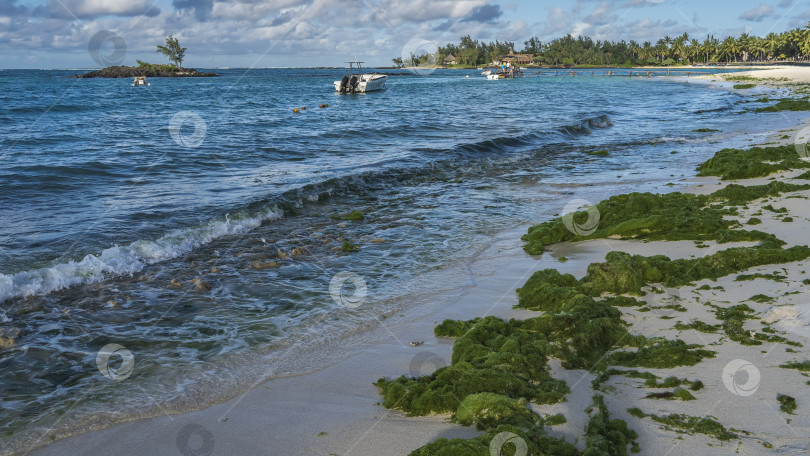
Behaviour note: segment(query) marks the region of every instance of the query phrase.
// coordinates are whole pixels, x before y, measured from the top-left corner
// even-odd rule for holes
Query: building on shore
[[[508,62],[514,65],[528,65],[533,63],[534,54],[516,54],[513,49],[508,55],[502,57],[501,62]]]

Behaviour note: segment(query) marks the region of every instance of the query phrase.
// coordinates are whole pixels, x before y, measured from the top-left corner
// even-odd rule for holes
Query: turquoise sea
[[[150,79],[150,87],[132,87],[129,79],[73,79],[80,70],[0,70],[0,454],[86,429],[143,416],[180,412],[223,400],[266,378],[317,369],[341,353],[315,350],[362,330],[382,316],[402,311],[436,293],[466,286],[445,278],[483,250],[497,232],[550,218],[574,199],[599,200],[617,192],[674,189],[718,148],[744,146],[785,122],[785,114],[751,114],[761,89],[743,93],[721,85],[664,78],[590,77],[590,69],[576,77],[532,77],[489,82],[476,71],[442,70],[421,74],[391,75],[385,92],[337,96],[331,82],[343,76],[343,70],[284,69],[216,70],[220,78]],[[601,149],[607,156],[587,155]]]

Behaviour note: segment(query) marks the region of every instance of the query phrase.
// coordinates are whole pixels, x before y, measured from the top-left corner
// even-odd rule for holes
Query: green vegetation
[[[781,282],[787,279],[787,277],[774,272],[775,273],[767,274],[758,273],[752,274],[742,274],[736,277],[735,281],[751,281],[759,278]]]
[[[341,251],[351,253],[360,251],[359,250],[359,246],[348,241],[344,241],[344,242],[341,247]]]
[[[810,162],[802,160],[793,145],[771,147],[755,147],[747,150],[735,149],[725,149],[716,153],[714,157],[697,167],[700,176],[720,176],[724,180],[764,177],[783,170],[810,168]]]
[[[782,220],[782,222],[789,223],[794,221],[795,220],[791,217],[784,217]]]
[[[783,337],[773,334],[775,331],[767,326],[759,332],[749,331],[744,328],[744,321],[750,319],[754,319],[754,310],[745,304],[741,304],[726,308],[722,308],[718,306],[714,306],[717,318],[723,323],[719,325],[711,325],[698,321],[694,321],[688,324],[676,323],[675,329],[682,330],[687,330],[691,329],[706,333],[717,333],[722,329],[728,338],[746,346],[760,345],[764,342],[777,343],[782,343],[795,346],[802,346],[797,342],[791,341]]]
[[[703,333],[717,333],[721,329],[721,325],[710,325],[700,321],[694,320],[688,324],[684,324],[680,322],[676,323],[675,329],[682,330],[696,330]]]
[[[603,150],[599,150],[597,151],[593,151],[587,152],[588,155],[595,156],[608,156],[610,155],[608,151]]]
[[[752,217],[745,223],[748,225],[758,225],[762,224],[762,223],[761,219]]]
[[[610,418],[609,412],[602,396],[596,394],[593,398],[594,404],[590,411],[591,415],[585,430],[587,448],[582,456],[599,456],[603,455],[624,456],[628,454],[628,445],[632,445],[633,453],[640,451],[638,445],[635,441],[638,437],[637,433],[629,428],[624,420]]]
[[[533,319],[525,321],[511,320],[507,322],[494,317],[487,317],[472,325],[469,330],[457,339],[454,345],[451,365],[439,369],[431,375],[415,379],[403,376],[393,380],[379,379],[376,384],[383,392],[385,407],[396,407],[412,415],[425,415],[431,413],[455,413],[459,408],[459,402],[471,394],[494,393],[514,399],[524,398],[539,404],[548,404],[561,402],[568,391],[565,382],[553,379],[548,372],[547,353],[551,351],[548,341],[532,328],[536,323]]]
[[[744,321],[750,319],[755,319],[754,315],[755,311],[745,304],[741,304],[726,308],[716,308],[716,314],[718,319],[723,321],[722,326],[725,333],[730,339],[744,345],[752,346],[755,345],[760,345],[764,342],[779,343],[784,343],[796,346],[800,343],[790,341],[780,336],[767,334],[768,331],[756,332],[749,331],[744,328]],[[770,328],[764,328],[771,331]]]
[[[780,404],[780,410],[784,413],[791,414],[795,414],[793,413],[797,407],[796,401],[793,397],[781,394],[777,394],[777,399]]]
[[[756,87],[756,84],[737,84],[733,86],[733,88],[739,90],[750,89]]]
[[[729,76],[725,77],[725,80],[730,82],[751,81],[756,81],[760,79],[751,76],[743,75],[732,75],[734,76]]]
[[[527,408],[527,399],[513,399],[506,396],[494,393],[479,393],[466,396],[459,405],[456,414],[456,422],[466,426],[475,425],[477,429],[482,430],[502,424],[508,424],[524,428],[530,428],[541,423],[540,417]]]
[[[678,399],[685,401],[695,400],[696,398],[686,389],[681,388],[677,388],[673,391],[651,393],[644,397],[646,398],[655,399],[665,399],[669,400]]]
[[[810,110],[810,100],[802,99],[781,99],[775,105],[756,109],[756,112],[769,112],[792,111],[806,111]]]
[[[697,364],[705,358],[713,358],[717,352],[699,349],[699,345],[689,345],[681,340],[663,340],[652,345],[639,348],[636,352],[615,352],[610,357],[610,361],[614,364],[629,367],[642,367],[668,369],[680,366],[689,366]]]
[[[709,195],[694,195],[675,192],[666,194],[636,193],[614,196],[597,204],[595,208],[599,215],[599,223],[594,232],[586,236],[581,235],[570,229],[573,223],[583,227],[588,221],[589,213],[585,211],[532,226],[522,238],[526,243],[524,249],[531,254],[541,254],[546,246],[561,242],[614,237],[629,239],[668,240],[715,240],[722,242],[763,241],[771,236],[763,232],[734,229],[739,224],[724,217],[736,214],[736,209],[727,206],[743,205],[751,201],[788,192],[810,189],[810,185],[798,185],[773,182],[765,185],[747,186],[732,184]]]
[[[708,128],[702,128],[693,130],[691,131],[701,133],[710,132],[716,132],[720,131],[720,130]]]
[[[145,69],[150,71],[161,72],[174,72],[179,70],[177,66],[173,64],[154,64],[135,59],[139,69]]]
[[[356,210],[354,211],[353,211],[349,214],[347,216],[341,217],[342,220],[353,221],[360,221],[364,219],[364,214],[361,212]]]
[[[616,196],[595,205],[601,219],[594,232],[587,236],[576,235],[569,225],[590,223],[588,210],[532,227],[524,237],[527,253],[541,253],[545,246],[560,242],[612,237],[652,240],[691,240],[704,247],[709,239],[722,243],[758,240],[755,246],[730,248],[699,258],[671,259],[663,255],[643,256],[614,251],[607,254],[604,262],[590,264],[581,280],[550,268],[535,272],[518,291],[518,307],[543,313],[530,318],[506,321],[492,316],[465,321],[445,320],[433,330],[437,336],[455,338],[451,363],[424,377],[379,378],[375,384],[381,390],[383,407],[400,409],[409,415],[450,414],[452,422],[475,427],[485,433],[471,440],[440,439],[411,453],[415,455],[488,455],[488,444],[499,432],[512,432],[525,441],[530,454],[578,454],[571,444],[547,436],[543,426],[567,422],[563,415],[541,417],[529,408],[529,403],[540,405],[563,402],[570,391],[566,383],[551,376],[548,360],[557,358],[564,369],[586,369],[596,374],[592,387],[598,391],[613,374],[643,380],[643,387],[667,390],[650,392],[647,398],[689,401],[697,399],[693,393],[705,387],[702,382],[672,376],[663,378],[633,368],[670,369],[679,366],[692,366],[717,355],[714,351],[682,341],[632,334],[620,309],[633,308],[631,315],[651,309],[634,297],[689,285],[702,280],[715,280],[759,266],[790,263],[810,258],[810,246],[785,247],[785,243],[769,233],[741,230],[739,209],[750,202],[792,191],[807,190],[810,186],[771,182],[767,185],[745,186],[732,184],[709,195],[636,193]],[[793,167],[797,155],[792,147],[721,151],[701,166],[700,172],[725,178],[758,177]],[[799,345],[780,336],[764,321],[760,330],[745,330],[746,320],[754,319],[755,310],[744,303],[722,307],[706,303],[713,308],[719,323],[713,325],[698,321],[676,324],[674,328],[722,334],[744,346],[771,342]],[[611,420],[603,397],[596,394],[586,429],[586,455],[626,455],[628,451],[638,452],[637,435],[621,420]],[[681,414],[649,415],[636,408],[627,411],[638,418],[650,418],[675,433],[703,433],[723,441],[739,437],[709,417],[695,417]],[[739,274],[736,280],[785,279],[784,274]],[[810,361],[784,364],[780,367],[810,372]],[[758,294],[750,300],[765,303],[774,298]],[[686,311],[679,302],[663,307]],[[504,454],[515,452],[507,443]],[[715,289],[706,284],[699,289]],[[766,206],[765,210],[782,211]]]
[[[775,208],[770,204],[763,206],[763,209],[779,214],[784,214],[788,212],[789,211],[785,208]]]
[[[580,454],[573,445],[562,440],[549,437],[544,434],[537,428],[526,430],[513,426],[503,425],[489,430],[485,433],[475,438],[467,440],[461,439],[451,439],[441,438],[412,452],[408,456],[490,456],[490,442],[499,434],[503,432],[512,433],[525,442],[530,455],[578,456]],[[500,454],[504,456],[513,455],[516,450],[513,443],[506,443],[502,448]]]
[[[184,58],[184,55],[187,48],[181,47],[177,38],[175,38],[171,35],[165,38],[165,45],[157,45],[157,52],[163,54],[179,68],[182,68],[182,62]]]
[[[568,422],[567,418],[561,413],[546,417],[544,421],[546,426],[553,426],[560,425],[564,424]]]
[[[662,255],[647,257],[619,252],[610,252],[606,257],[606,262],[590,264],[580,286],[581,291],[591,296],[598,296],[605,292],[617,294],[640,294],[642,287],[649,283],[662,283],[669,287],[678,287],[703,279],[717,279],[756,266],[787,263],[803,260],[810,257],[810,247],[800,246],[783,249],[779,247],[782,242],[772,238],[755,247],[740,247],[728,249],[701,258],[672,260]]]
[[[757,294],[748,299],[751,301],[761,303],[769,303],[774,302],[775,298],[762,294]]]
[[[664,425],[667,429],[684,432],[689,434],[696,433],[704,434],[723,441],[739,438],[736,434],[730,432],[718,422],[708,418],[695,417],[682,414],[672,414],[665,416],[660,416],[652,414],[647,414],[636,408],[632,408],[627,411],[633,416],[640,418],[650,417],[654,421]]]
[[[779,365],[781,368],[798,370],[801,372],[810,372],[810,361],[804,361],[800,362],[792,362]]]
[[[568,35],[545,43],[536,37],[526,40],[520,53],[529,54],[535,64],[593,67],[669,66],[700,63],[707,64],[722,62],[731,63],[761,61],[784,61],[802,59],[810,49],[810,39],[805,28],[797,28],[780,33],[770,33],[764,37],[752,36],[746,33],[738,37],[730,36],[722,40],[709,35],[702,41],[685,33],[675,37],[665,36],[653,42],[595,40],[589,37]],[[475,67],[489,64],[519,49],[514,42],[504,42],[496,41],[488,43],[474,40],[468,35],[461,38],[459,43],[450,43],[439,47],[435,53],[424,52],[420,55],[411,54],[407,61],[412,65],[419,65],[425,62],[446,63],[446,57],[453,55],[455,64],[465,67]],[[750,81],[758,79],[746,76],[733,76],[726,79],[732,81]],[[406,64],[400,56],[392,60],[397,67]]]

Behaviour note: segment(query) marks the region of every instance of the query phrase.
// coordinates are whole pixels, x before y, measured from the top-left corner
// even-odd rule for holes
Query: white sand
[[[800,66],[777,66],[773,67],[764,67],[761,69],[754,69],[747,71],[737,72],[726,74],[696,76],[699,79],[723,79],[729,77],[737,77],[741,76],[759,79],[770,85],[778,85],[802,83],[810,83],[810,67]]]

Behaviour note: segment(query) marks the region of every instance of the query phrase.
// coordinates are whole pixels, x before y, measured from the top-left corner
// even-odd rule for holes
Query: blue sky
[[[135,58],[159,63],[165,59],[153,51],[165,35],[175,34],[188,49],[184,67],[216,67],[339,66],[354,56],[375,65],[390,65],[391,58],[416,50],[432,50],[469,33],[474,39],[513,41],[519,45],[533,35],[546,41],[569,33],[603,39],[644,41],[685,32],[703,39],[708,32],[720,37],[746,32],[761,35],[806,25],[810,19],[810,0],[748,0],[726,1],[692,0],[576,0],[572,1],[544,0],[234,0],[0,0],[0,68],[96,68],[108,63],[135,64]],[[90,52],[91,43],[102,43],[95,53]]]

